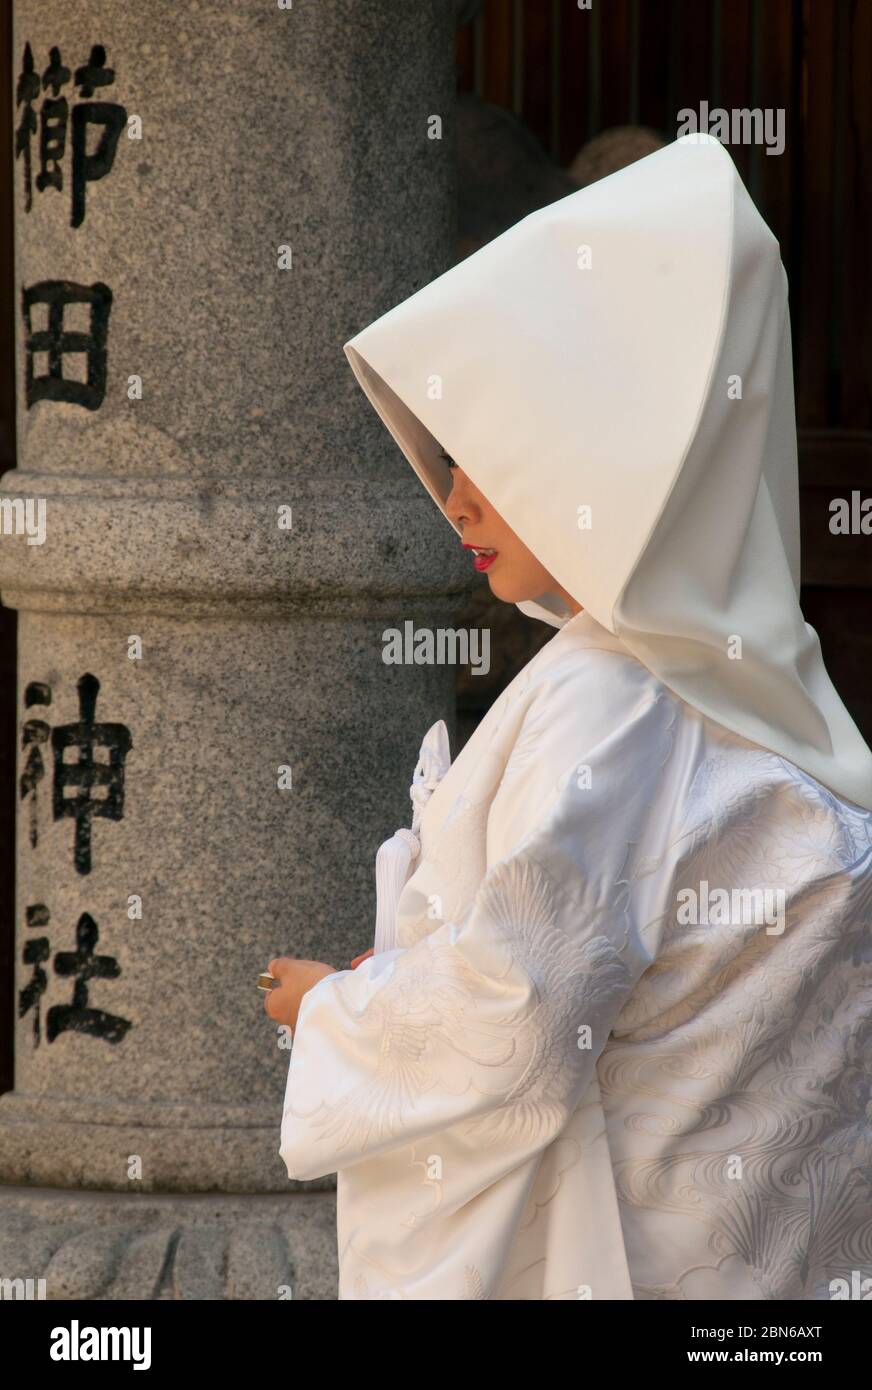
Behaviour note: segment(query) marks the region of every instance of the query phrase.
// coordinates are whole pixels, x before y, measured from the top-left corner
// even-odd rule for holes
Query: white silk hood
[[[841,797],[872,810],[872,755],[826,674],[816,633],[801,614],[798,487],[788,288],[777,241],[756,210],[726,149],[712,136],[687,136],[606,178],[533,213],[385,314],[343,345],[359,383],[442,512],[452,482],[440,448],[444,448],[560,584],[639,661],[683,700],[728,729],[790,760]],[[569,616],[556,592],[517,606],[558,628]]]

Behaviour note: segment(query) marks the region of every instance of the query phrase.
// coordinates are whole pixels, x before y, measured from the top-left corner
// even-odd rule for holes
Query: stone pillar
[[[332,1179],[290,1184],[277,1151],[287,1058],[255,988],[257,974],[277,952],[324,959],[341,968],[372,943],[374,855],[379,841],[408,819],[408,785],[422,733],[453,708],[453,669],[383,665],[381,631],[405,620],[449,625],[468,576],[464,555],[356,386],[341,345],[361,327],[452,264],[455,226],[451,131],[455,22],[451,1],[332,0],[330,5],[151,0],[147,6],[19,0],[14,41],[21,149],[15,167],[19,469],[0,480],[0,497],[33,502],[32,534],[0,537],[2,602],[19,609],[20,806],[16,952],[20,998],[14,1090],[0,1098],[0,1275],[48,1278],[47,1297],[273,1297],[283,1283],[305,1298],[335,1294]],[[430,138],[434,113],[444,119],[444,139]]]

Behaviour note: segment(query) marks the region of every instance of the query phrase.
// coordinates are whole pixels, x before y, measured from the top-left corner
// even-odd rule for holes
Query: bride
[[[787,284],[776,241],[755,210],[729,155],[711,136],[676,143],[531,215],[375,321],[344,347],[360,385],[496,595],[557,630],[494,704],[453,763],[441,721],[426,735],[413,785],[414,820],[379,851],[379,913],[373,945],[349,970],[283,956],[270,964],[280,984],[265,1000],[269,1016],[294,1030],[279,1149],[290,1179],[336,1174],[341,1299],[828,1299],[872,1274],[872,941],[872,756],[826,675],[817,637],[800,612],[798,493]],[[725,902],[778,898],[784,929],[774,933],[759,914],[692,910],[718,892]]]

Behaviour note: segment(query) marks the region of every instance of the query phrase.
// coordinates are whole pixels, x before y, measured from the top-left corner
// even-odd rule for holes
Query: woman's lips
[[[497,557],[498,552],[487,547],[474,546],[470,543],[463,543],[465,548],[474,551],[474,566],[477,571],[482,572],[488,569],[493,563]]]

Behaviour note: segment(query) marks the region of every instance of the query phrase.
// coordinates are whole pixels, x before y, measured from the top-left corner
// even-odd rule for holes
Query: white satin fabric
[[[568,622],[510,684],[433,791],[419,818],[420,854],[398,900],[395,946],[319,982],[303,999],[290,1058],[280,1148],[290,1178],[311,1179],[337,1170],[341,1299],[828,1299],[833,1280],[872,1275],[872,945],[870,939],[872,815],[849,806],[789,761],[717,725],[674,694],[584,611]],[[784,930],[740,921],[682,925],[678,903],[707,888],[784,890]]]

